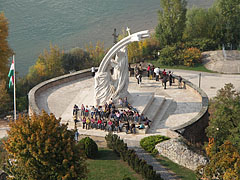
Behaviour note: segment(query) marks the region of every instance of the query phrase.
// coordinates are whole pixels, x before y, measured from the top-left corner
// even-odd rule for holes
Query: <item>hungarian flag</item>
[[[12,61],[12,62],[8,76],[10,78],[9,83],[9,89],[13,84],[14,86],[14,57]]]

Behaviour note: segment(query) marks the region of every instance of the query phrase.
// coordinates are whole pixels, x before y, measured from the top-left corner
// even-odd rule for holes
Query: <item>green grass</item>
[[[87,160],[89,172],[88,175],[88,180],[121,180],[125,177],[128,177],[132,179],[130,180],[142,180],[141,176],[135,173],[128,165],[128,164],[123,161],[111,150],[106,148],[101,148],[103,149],[99,149],[98,155],[96,159]]]
[[[194,172],[194,171],[191,170],[177,164],[173,162],[167,158],[159,155],[155,156],[155,157],[160,163],[160,164],[164,166],[170,170],[177,174],[177,176],[183,180],[196,180],[196,176]]]
[[[181,65],[177,66],[170,66],[162,65],[156,61],[149,61],[149,63],[153,64],[156,68],[157,66],[161,68],[162,69],[167,69],[165,70],[172,69],[180,69],[184,70],[199,71],[204,72],[215,73],[212,71],[207,69],[207,67],[206,69],[204,65],[200,64],[201,65],[197,65],[194,67],[189,67]]]

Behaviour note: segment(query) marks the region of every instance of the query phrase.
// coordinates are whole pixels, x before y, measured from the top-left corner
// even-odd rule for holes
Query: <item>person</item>
[[[152,66],[148,65],[147,70],[147,75],[149,78],[150,75],[150,71],[151,67]]]
[[[81,116],[84,116],[85,114],[85,108],[83,104],[81,106]]]
[[[142,76],[143,70],[142,66],[143,65],[139,64],[139,69],[138,67],[139,71],[139,75],[140,73]]]
[[[91,68],[92,76],[93,78],[95,75],[95,67],[93,67]]]
[[[79,109],[77,105],[75,104],[73,108],[73,115],[76,115],[76,117]]]
[[[123,109],[123,102],[122,98],[119,98],[119,104]]]
[[[169,86],[172,86],[172,80],[173,78],[172,73],[173,72],[169,71]]]
[[[150,120],[146,117],[145,125],[149,126],[147,127],[150,128],[150,124],[151,120]]]
[[[164,89],[166,89],[167,77],[167,75],[164,75],[162,80],[164,87]]]
[[[79,134],[78,129],[76,129],[75,134],[75,141],[78,141]]]
[[[156,77],[156,81],[159,81],[160,69],[159,67],[158,67],[154,69],[154,72]]]
[[[130,125],[128,119],[127,122],[125,124],[126,129],[126,133],[127,135],[130,128]]]
[[[90,126],[91,122],[89,117],[87,117],[86,122],[86,129],[90,129]]]
[[[85,116],[88,117],[89,115],[90,108],[89,110],[88,105],[86,105],[85,112]]]
[[[182,77],[180,75],[179,78],[178,88],[182,88]]]
[[[84,115],[82,120],[83,126],[83,130],[85,128],[86,122],[86,117]]]
[[[139,73],[137,76],[137,82],[140,86],[142,82],[142,75]]]
[[[135,123],[132,123],[131,126],[131,133],[137,134],[136,133]]]
[[[145,127],[143,123],[140,123],[138,127],[136,128],[140,129],[144,129]]]

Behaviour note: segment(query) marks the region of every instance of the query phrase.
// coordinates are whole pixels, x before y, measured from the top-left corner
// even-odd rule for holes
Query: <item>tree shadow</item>
[[[120,160],[120,158],[116,153],[109,149],[104,149],[106,148],[102,149],[103,148],[99,149],[97,157],[96,156],[95,160]]]

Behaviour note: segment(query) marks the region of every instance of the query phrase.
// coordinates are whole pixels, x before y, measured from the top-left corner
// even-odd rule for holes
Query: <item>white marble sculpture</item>
[[[128,59],[127,50],[126,46],[130,43],[135,41],[139,41],[145,38],[149,38],[149,31],[140,31],[142,32],[135,33],[131,35],[128,36],[120,41],[111,48],[103,59],[98,69],[98,71],[95,76],[95,105],[102,105],[106,102],[108,102],[112,97],[113,101],[117,101],[119,98],[123,98],[128,96],[129,95],[128,90],[127,92],[129,82],[128,69]],[[112,76],[110,71],[113,67],[113,74]],[[113,59],[114,55],[116,57]]]

